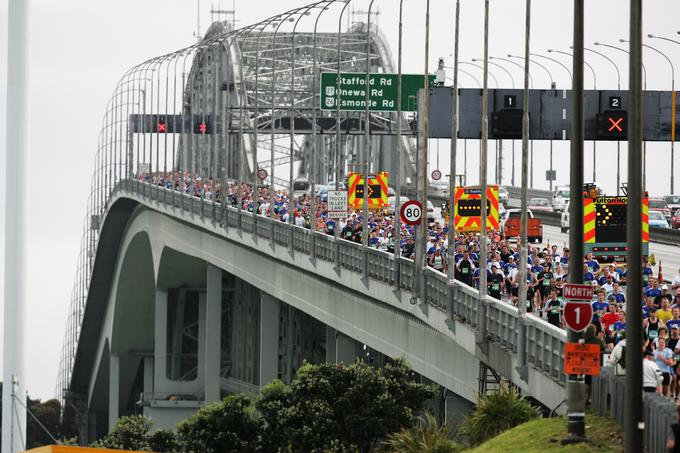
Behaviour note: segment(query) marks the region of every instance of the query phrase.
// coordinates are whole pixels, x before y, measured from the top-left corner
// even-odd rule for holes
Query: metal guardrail
[[[667,440],[672,433],[669,425],[677,420],[677,407],[674,402],[666,399],[656,393],[643,393],[643,401],[644,421],[645,425],[644,444],[645,451],[651,453],[667,453],[666,444]],[[600,416],[611,416],[618,424],[623,425],[624,417],[625,376],[615,376],[613,367],[604,367],[599,377],[593,377],[592,388],[592,398],[593,408]]]
[[[241,228],[244,232],[253,234],[256,225],[258,240],[269,240],[272,236],[277,245],[291,247],[296,251],[329,262],[337,262],[341,268],[354,272],[362,272],[364,255],[368,260],[368,278],[394,285],[394,256],[389,253],[369,248],[366,254],[360,244],[340,239],[336,245],[334,237],[315,232],[313,241],[311,230],[291,225],[262,216],[255,216],[250,212],[227,206],[222,206],[210,201],[137,181],[121,181],[114,190],[131,190],[142,197],[179,207],[196,216],[206,217],[225,228]],[[449,287],[446,275],[431,268],[425,268],[425,297],[427,304],[476,329],[479,303],[479,292],[473,288],[456,281]],[[529,364],[556,382],[565,383],[562,369],[564,344],[566,340],[565,332],[538,318],[529,315],[526,319],[527,329],[527,356]],[[487,340],[498,343],[510,353],[517,353],[519,314],[515,307],[487,296],[485,300],[487,307]],[[412,260],[400,258],[400,289],[413,292],[416,266]],[[454,297],[449,300],[449,288]]]

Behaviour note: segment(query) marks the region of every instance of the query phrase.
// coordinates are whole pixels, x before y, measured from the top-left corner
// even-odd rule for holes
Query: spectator
[[[625,376],[626,372],[626,361],[625,352],[626,344],[625,333],[624,331],[622,338],[616,345],[613,349],[609,359],[611,365],[615,367],[615,374],[618,376]]]
[[[661,372],[658,366],[654,360],[654,352],[650,349],[646,349],[644,352],[643,367],[642,373],[643,377],[643,391],[649,393],[660,392],[661,388],[660,387],[663,380]]]

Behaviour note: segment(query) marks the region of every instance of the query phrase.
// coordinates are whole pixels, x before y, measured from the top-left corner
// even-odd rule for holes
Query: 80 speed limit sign
[[[417,225],[421,222],[422,216],[422,207],[421,203],[415,200],[409,200],[402,205],[400,211],[401,222],[412,226]]]

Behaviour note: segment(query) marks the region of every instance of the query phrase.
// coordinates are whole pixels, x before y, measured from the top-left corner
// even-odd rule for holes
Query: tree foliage
[[[353,451],[368,452],[389,433],[411,425],[427,399],[434,397],[434,389],[414,382],[410,368],[404,360],[398,360],[378,370],[362,363],[357,363],[348,367],[334,364],[305,365],[299,369],[296,376],[289,386],[277,381],[265,387],[256,405],[265,423],[262,439],[264,451],[275,452],[286,446],[294,451],[317,452],[338,451]]]
[[[153,420],[143,415],[133,415],[119,418],[109,434],[92,444],[92,447],[127,450],[150,451],[158,453],[173,453],[178,450],[174,434],[168,431],[159,430],[152,433]]]
[[[225,398],[221,401],[210,404],[202,408],[190,418],[180,423],[177,428],[177,434],[182,451],[188,453],[253,453],[257,451],[258,438],[262,427],[262,422],[255,412],[253,404],[253,398],[247,395],[233,395]]]
[[[477,445],[493,437],[502,432],[539,416],[537,408],[533,407],[527,399],[522,396],[513,388],[503,386],[499,390],[478,397],[478,403],[473,413],[465,419],[458,433],[466,438],[470,444]]]

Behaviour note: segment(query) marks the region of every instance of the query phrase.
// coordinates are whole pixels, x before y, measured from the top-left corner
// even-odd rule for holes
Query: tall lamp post
[[[467,174],[467,139],[463,139],[463,172],[466,176]],[[473,74],[465,70],[458,68],[457,72],[468,76],[475,81],[477,85],[481,90],[482,84],[478,78]],[[449,69],[454,69],[454,73],[455,71],[454,67],[450,66],[443,66],[444,68]],[[455,178],[455,175],[452,175],[451,178]],[[449,77],[448,79],[452,81],[453,79]]]
[[[503,161],[502,152],[502,138],[496,141],[498,145],[497,150],[496,168],[495,172],[496,176],[496,184],[501,185],[502,183],[502,159]],[[510,79],[512,88],[515,89],[515,81],[513,75],[503,66],[495,62],[489,61],[487,63],[498,67],[507,74]],[[483,62],[483,59],[479,59],[473,58],[472,61],[475,62]],[[513,158],[512,162],[513,166],[513,173],[514,171],[514,151],[513,154]],[[514,146],[514,139],[513,144]]]
[[[593,140],[593,182],[597,181],[596,180],[596,142],[597,141]],[[593,77],[593,89],[597,90],[596,74],[593,67],[588,62],[584,60],[584,64],[589,68]],[[573,54],[559,50],[551,49],[546,50],[551,53],[556,53],[566,55],[573,59]]]
[[[550,85],[552,90],[555,86],[555,84],[553,76],[550,70],[546,66],[539,62],[534,59],[529,58],[528,61],[544,70],[550,80]],[[534,185],[534,153],[533,146],[534,142],[532,139],[530,142],[530,186],[533,187]],[[553,169],[552,166],[553,158],[552,160],[553,143],[550,139],[550,167],[551,173]],[[520,59],[524,62],[525,57],[509,54],[507,56],[510,58]],[[553,180],[549,181],[550,187],[551,192],[552,190],[552,181]]]
[[[655,51],[667,60],[671,68],[671,82],[672,102],[673,110],[672,114],[671,143],[671,160],[670,183],[670,193],[674,195],[674,152],[675,130],[675,114],[676,96],[674,86],[675,75],[674,70],[674,66],[671,59],[667,55],[656,48],[646,44],[643,44],[643,46]],[[679,42],[665,38],[655,36],[651,34],[647,34],[649,38],[658,39],[662,39],[680,44]],[[623,42],[628,42],[624,40],[619,40]]]
[[[643,188],[646,188],[646,143],[643,135],[643,156],[642,161],[643,169],[642,182]],[[624,53],[630,55],[629,51],[623,48],[608,44],[597,42],[592,43],[596,46],[601,46],[613,49]],[[641,61],[641,65],[643,74],[643,88],[646,92],[647,88],[647,74],[645,65]]]
[[[584,47],[584,50],[597,54],[605,59],[613,65],[616,71],[617,75],[617,90],[621,90],[621,79],[620,70],[617,64],[610,58],[605,54],[600,52],[593,49],[587,48]],[[621,171],[620,164],[621,157],[620,154],[620,141],[617,141],[617,170],[616,189],[617,197],[620,193],[621,181],[620,169]]]
[[[470,62],[460,61],[457,63],[468,65],[476,68],[481,70],[484,76],[485,70],[484,66]],[[494,73],[490,71],[488,71],[488,67],[486,73],[493,79],[495,87],[498,88],[499,86],[498,80]],[[482,176],[480,173],[479,178],[480,183],[481,185]],[[487,144],[488,142],[488,137],[487,139]],[[481,148],[481,143],[480,145],[480,150]],[[480,170],[481,172],[481,168],[480,166]]]
[[[512,164],[511,181],[511,185],[515,187],[515,140],[512,140]],[[489,56],[489,60],[498,60],[506,62],[514,65],[524,72],[524,67],[518,63],[512,60],[500,57],[493,56]],[[533,80],[530,73],[528,76],[531,89],[533,89]]]

